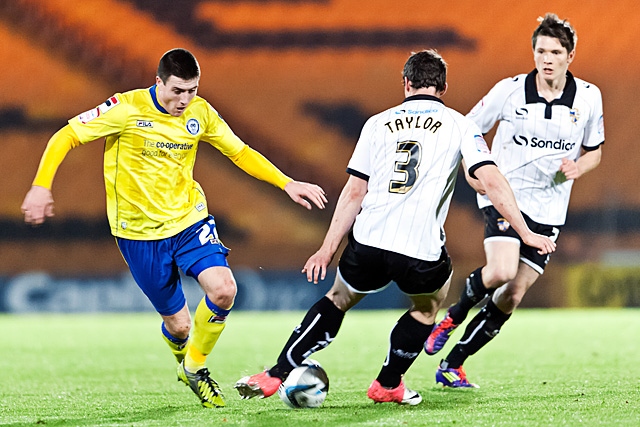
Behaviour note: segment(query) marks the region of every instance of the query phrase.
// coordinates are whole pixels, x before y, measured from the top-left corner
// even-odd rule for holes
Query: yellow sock
[[[200,302],[196,310],[194,318],[194,325],[189,346],[186,353],[184,361],[185,368],[191,372],[196,372],[205,367],[205,362],[208,355],[212,350],[216,343],[226,324],[226,318],[230,311],[230,309],[225,310],[218,307],[214,304],[205,296]]]
[[[166,328],[166,327],[163,321],[162,326],[162,336],[165,341],[178,362],[179,364],[184,359],[188,349],[189,345],[189,336],[185,339],[179,339],[171,335]]]

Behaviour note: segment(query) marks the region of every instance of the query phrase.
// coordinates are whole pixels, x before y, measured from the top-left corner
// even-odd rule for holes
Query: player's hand
[[[549,237],[538,234],[531,232],[527,237],[522,239],[525,244],[532,247],[539,248],[538,253],[541,255],[550,254],[556,250],[556,244]]]
[[[295,202],[305,207],[307,209],[311,211],[312,207],[309,201],[313,202],[319,209],[324,209],[327,202],[326,194],[320,186],[304,182],[291,181],[285,185],[284,190],[290,197]]]
[[[21,210],[24,215],[24,219],[27,224],[34,225],[39,225],[43,223],[47,217],[54,217],[54,202],[51,190],[40,186],[32,186],[25,198],[21,206]]]
[[[563,158],[559,171],[563,173],[567,180],[574,180],[579,178],[582,174],[576,162],[567,158]]]
[[[302,273],[306,273],[308,282],[312,282],[317,285],[319,280],[325,280],[328,265],[332,262],[333,255],[325,251],[321,248],[307,260],[302,270]]]

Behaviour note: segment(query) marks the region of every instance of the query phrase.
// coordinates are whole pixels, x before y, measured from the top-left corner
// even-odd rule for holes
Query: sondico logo
[[[554,140],[547,140],[539,139],[533,136],[530,140],[526,137],[522,135],[516,135],[512,138],[515,144],[521,146],[529,146],[533,148],[545,148],[549,149],[569,151],[575,147],[575,143],[571,142],[567,142],[563,139],[552,141]]]

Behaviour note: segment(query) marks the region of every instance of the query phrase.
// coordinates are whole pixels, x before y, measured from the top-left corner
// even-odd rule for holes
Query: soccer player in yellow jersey
[[[235,280],[226,259],[229,250],[219,241],[213,216],[209,215],[203,190],[193,178],[193,169],[199,141],[211,144],[247,173],[282,189],[295,201],[308,209],[312,208],[311,202],[322,210],[327,202],[324,191],[317,185],[295,181],[284,174],[265,158],[238,138],[209,103],[196,95],[200,78],[200,69],[196,58],[186,49],[172,49],[160,58],[155,86],[116,94],[97,107],[73,118],[51,138],[43,155],[34,181],[21,207],[26,223],[37,225],[53,215],[52,182],[57,169],[69,150],[105,136],[104,171],[107,199],[107,212],[111,230],[136,282],[162,317],[161,333],[178,361],[178,378],[192,389],[205,407],[219,407],[225,405],[219,386],[210,376],[205,362],[225,326],[225,321],[232,307],[237,290]],[[181,284],[179,270],[197,279],[206,294],[195,310],[193,333],[191,318]]]

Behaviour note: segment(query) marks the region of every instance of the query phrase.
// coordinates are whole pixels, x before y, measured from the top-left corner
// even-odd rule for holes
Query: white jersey
[[[448,211],[461,158],[464,158],[471,175],[479,167],[485,164],[494,164],[487,146],[477,125],[456,111],[447,107],[437,97],[426,95],[415,95],[408,98],[400,105],[373,116],[366,122],[349,163],[347,172],[358,177],[368,180],[368,191],[364,198],[361,211],[356,218],[353,230],[355,240],[362,244],[390,251],[426,261],[435,261],[440,258],[445,239],[443,227]]]
[[[493,140],[491,150],[494,160],[511,185],[521,211],[538,223],[559,226],[565,222],[573,180],[567,180],[559,170],[563,157],[575,161],[580,157],[581,149],[588,151],[596,149],[604,142],[603,110],[600,90],[595,85],[573,77],[572,73],[567,73],[566,85],[561,96],[550,103],[538,95],[536,83],[537,69],[528,74],[523,74],[500,81],[490,91],[471,111],[467,116],[479,125],[483,133],[488,132],[496,122],[500,122]],[[478,203],[481,208],[492,204],[486,196],[478,196]]]

